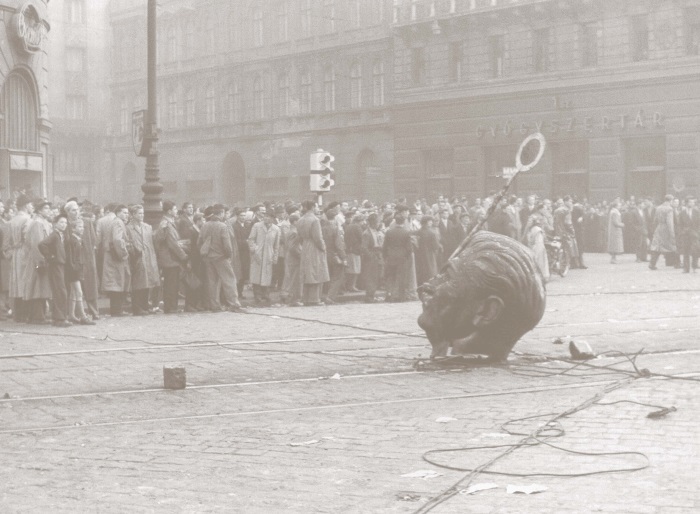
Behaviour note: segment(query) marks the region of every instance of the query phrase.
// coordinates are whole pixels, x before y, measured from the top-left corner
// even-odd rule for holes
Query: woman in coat
[[[274,267],[278,259],[281,233],[279,228],[274,223],[274,213],[267,211],[262,222],[257,222],[252,229],[248,241],[250,252],[250,281],[253,286],[255,301],[259,303],[269,303],[269,289],[272,282]]]
[[[108,232],[109,236],[104,242],[105,251],[102,273],[102,288],[110,298],[110,315],[116,317],[124,315],[122,311],[123,302],[130,285],[130,274],[126,230],[125,224],[128,218],[128,208],[123,205],[118,205],[115,209],[116,216],[112,221]]]
[[[321,305],[320,296],[322,284],[330,280],[326,256],[326,247],[322,235],[320,222],[317,216],[318,208],[313,201],[305,201],[302,205],[302,216],[297,224],[297,229],[302,242],[300,276],[300,280],[303,285],[303,304],[308,305]]]
[[[129,249],[129,256],[131,277],[132,313],[136,316],[142,316],[152,313],[149,304],[149,291],[160,285],[160,279],[153,239],[152,227],[144,222],[144,208],[140,205],[129,207],[131,218],[126,226],[126,230]]]
[[[621,214],[619,210],[620,204],[619,199],[615,199],[611,205],[608,221],[608,233],[607,250],[611,257],[611,264],[617,264],[617,255],[624,252],[624,239],[623,230],[624,224],[621,218]]]
[[[433,217],[429,216],[423,216],[421,220],[421,228],[418,232],[418,246],[415,258],[417,283],[422,284],[428,281],[434,276],[438,274],[438,260],[442,250],[438,235],[433,227],[434,221]]]

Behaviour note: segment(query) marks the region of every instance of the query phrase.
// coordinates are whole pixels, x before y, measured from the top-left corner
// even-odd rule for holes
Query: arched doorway
[[[231,205],[239,205],[245,203],[246,199],[246,174],[244,161],[238,152],[230,152],[225,158],[222,165],[221,182],[221,192],[223,196],[221,199],[225,202]]]

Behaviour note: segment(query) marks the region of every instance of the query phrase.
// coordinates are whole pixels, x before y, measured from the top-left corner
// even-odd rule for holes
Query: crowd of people
[[[272,305],[271,291],[279,292],[279,300],[291,306],[334,304],[345,293],[360,293],[368,304],[379,300],[377,291],[384,290],[384,301],[397,302],[417,299],[417,286],[436,275],[474,227],[506,235],[530,247],[545,279],[550,275],[545,243],[554,236],[566,241],[572,258],[572,267],[585,269],[585,252],[608,252],[615,264],[620,253],[630,252],[655,271],[660,254],[665,256],[666,265],[696,270],[700,251],[700,214],[691,196],[681,201],[669,195],[658,207],[648,199],[619,200],[593,205],[568,196],[553,201],[530,195],[524,199],[514,195],[502,197],[493,194],[471,203],[464,198],[439,197],[434,204],[421,199],[411,203],[403,199],[374,206],[371,202],[331,202],[321,207],[313,201],[258,204],[248,208],[229,208],[222,203],[200,208],[187,201],[180,209],[171,201],[163,201],[161,222],[153,227],[145,222],[142,205],[109,204],[103,207],[73,199],[56,205],[21,194],[6,206],[0,203],[2,258],[0,272],[5,309],[15,321],[64,327],[74,324],[93,325],[100,315],[97,303],[101,293],[109,298],[109,314],[115,317],[127,315],[125,307],[135,316],[180,312],[180,297],[184,297],[184,311],[245,312],[241,302],[247,284],[253,291],[252,306]]]

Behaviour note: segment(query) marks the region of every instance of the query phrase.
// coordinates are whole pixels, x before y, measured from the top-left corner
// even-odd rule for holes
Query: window
[[[202,48],[204,54],[208,54],[213,51],[214,47],[214,41],[215,37],[214,30],[214,21],[211,15],[205,14],[202,20]]]
[[[120,102],[120,134],[124,134],[129,132],[129,119],[128,106],[126,98],[122,98]]]
[[[300,19],[301,37],[307,37],[311,35],[311,23],[312,17],[311,4],[311,0],[300,0]]]
[[[84,0],[70,0],[69,4],[69,18],[72,24],[82,24],[85,22],[84,15]]]
[[[449,78],[451,82],[460,82],[462,79],[462,63],[463,59],[462,42],[452,42],[449,46],[449,55],[448,59],[449,73]]]
[[[581,67],[593,67],[597,66],[598,60],[598,50],[597,45],[598,41],[597,34],[597,23],[588,23],[579,25],[579,47],[581,58]]]
[[[362,107],[362,72],[360,62],[354,62],[351,67],[350,74],[350,84],[351,108],[356,109]]]
[[[80,72],[84,71],[85,54],[85,50],[82,48],[68,47],[66,53],[66,67],[67,71],[74,72]]]
[[[662,200],[667,191],[666,176],[666,137],[648,137],[630,138],[624,141],[626,177],[626,196],[649,196],[654,197],[658,200]]]
[[[327,113],[335,110],[335,72],[332,66],[330,66],[325,69],[324,76],[324,109]]]
[[[416,21],[418,18],[418,13],[419,3],[418,5],[419,0],[411,0],[410,13],[410,17],[411,21]]]
[[[233,12],[229,13],[227,25],[228,30],[227,32],[229,49],[236,49],[238,45],[237,38],[238,18],[237,14],[234,10]]]
[[[411,79],[413,85],[422,85],[425,81],[425,69],[424,48],[412,48],[411,65]]]
[[[170,25],[167,29],[166,42],[166,57],[168,61],[173,62],[177,60],[177,40],[174,25]]]
[[[393,0],[392,19],[392,23],[396,23],[395,24],[400,22],[400,4],[401,0]]]
[[[178,111],[177,93],[174,90],[169,92],[167,99],[167,120],[169,128],[173,128],[177,127],[178,123],[177,117]]]
[[[380,106],[384,105],[384,72],[383,63],[380,61],[376,61],[373,66],[373,73],[372,96],[374,106]]]
[[[240,121],[239,109],[240,111],[240,94],[238,82],[234,82],[229,84],[227,98],[229,118],[229,122],[235,123]]]
[[[184,33],[182,54],[184,59],[189,59],[193,57],[195,52],[195,30],[194,23],[191,19],[186,21]]]
[[[491,66],[492,77],[499,78],[503,76],[504,70],[504,56],[505,52],[504,45],[504,36],[500,35],[497,35],[489,37],[489,54]]]
[[[189,127],[194,126],[196,122],[195,113],[196,115],[195,104],[195,94],[193,89],[189,89],[186,93],[185,98],[185,125]]]
[[[443,148],[439,149],[433,149],[424,151],[423,158],[425,169],[426,184],[425,185],[426,191],[431,193],[439,191],[447,193],[454,191],[454,150],[451,148]]]
[[[630,36],[631,58],[635,62],[649,59],[649,34],[647,18],[645,15],[630,17]]]
[[[264,95],[264,89],[262,77],[259,74],[254,80],[254,100],[253,104],[254,112],[254,119],[263,119],[265,114]]]
[[[253,11],[253,45],[256,47],[260,47],[264,45],[263,22],[264,24],[263,12],[261,8],[255,8]]]
[[[449,0],[449,13],[452,14],[456,13],[456,0]]]
[[[211,84],[207,86],[205,96],[205,107],[206,123],[209,125],[216,123],[216,102],[215,91],[214,86]]]
[[[300,110],[302,114],[307,114],[311,112],[311,75],[308,69],[302,70],[300,81]]]
[[[289,76],[287,73],[283,73],[279,78],[278,82],[279,104],[279,117],[285,117],[290,115],[290,91]]]
[[[66,117],[69,119],[79,120],[84,119],[85,115],[86,103],[86,99],[84,95],[68,95],[66,98]]]
[[[350,20],[350,24],[352,28],[359,28],[361,25],[361,0],[350,0],[349,2]]]
[[[322,19],[325,29],[325,33],[333,33],[336,31],[335,18],[335,0],[323,0],[323,4]]]
[[[381,24],[384,20],[384,0],[373,0],[373,7],[372,18],[377,24]]]
[[[431,0],[429,4],[429,8],[428,15],[430,17],[435,17],[436,13],[436,11],[435,0]]]
[[[547,28],[534,31],[533,36],[533,68],[535,72],[544,72],[548,71],[550,66],[549,62],[550,30]]]
[[[277,19],[278,31],[278,41],[283,42],[288,41],[289,37],[289,28],[288,5],[286,1],[283,1],[278,7]]]

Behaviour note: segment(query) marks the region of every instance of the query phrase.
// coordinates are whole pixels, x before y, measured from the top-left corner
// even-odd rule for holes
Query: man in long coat
[[[42,324],[47,323],[45,310],[47,301],[52,297],[47,263],[39,248],[39,244],[50,235],[52,228],[50,220],[53,213],[51,204],[47,202],[39,202],[36,206],[37,214],[30,223],[27,232],[25,242],[24,285],[23,298],[29,305],[29,323]]]
[[[237,293],[239,298],[243,298],[243,292],[245,284],[249,279],[250,263],[250,254],[247,241],[253,224],[245,219],[245,214],[242,210],[234,209],[234,212],[237,212],[236,219],[233,225],[234,234],[237,245],[237,250],[240,261],[240,275],[236,273],[237,281]]]
[[[265,211],[263,221],[256,222],[247,241],[250,251],[250,280],[254,290],[255,301],[260,304],[266,304],[270,303],[269,292],[273,277],[273,271],[279,257],[281,232],[278,226],[274,224],[275,216],[273,212]]]
[[[292,212],[288,217],[289,227],[286,237],[286,242],[285,269],[282,292],[289,306],[302,306],[301,302],[303,291],[303,286],[300,281],[301,251],[301,240],[296,225],[300,218],[299,212]]]
[[[96,261],[97,274],[100,279],[100,290],[105,290],[101,286],[101,281],[103,274],[103,268],[105,256],[105,250],[109,245],[112,223],[116,216],[114,210],[117,205],[113,203],[109,203],[104,208],[103,216],[95,221]]]
[[[321,305],[320,296],[322,284],[330,280],[326,257],[326,247],[322,235],[320,222],[317,216],[318,208],[313,201],[305,201],[302,205],[302,216],[297,224],[297,229],[302,242],[301,258],[300,279],[303,286],[303,304],[308,305]]]
[[[415,260],[417,283],[421,285],[439,273],[438,263],[441,249],[439,236],[433,226],[434,220],[432,216],[424,216],[421,220],[421,229],[417,232],[418,241],[418,245],[415,256]]]
[[[645,219],[644,200],[640,198],[636,200],[636,205],[630,210],[629,217],[629,224],[627,227],[630,234],[630,240],[634,251],[636,255],[636,262],[647,262],[647,243],[648,239],[647,224]]]
[[[33,205],[26,196],[21,196],[16,200],[17,212],[9,223],[8,237],[3,240],[3,251],[5,258],[10,260],[8,297],[12,302],[13,317],[15,321],[20,322],[27,321],[29,314],[28,308],[24,303],[23,297],[24,285],[24,269],[26,262],[26,247],[24,243],[34,209]]]
[[[653,230],[653,235],[650,247],[651,257],[649,269],[653,270],[657,269],[656,265],[660,254],[663,253],[667,264],[671,263],[674,255],[677,250],[675,233],[674,218],[674,211],[671,205],[673,199],[673,195],[666,195],[663,204],[657,207],[654,215]]]
[[[115,317],[123,316],[123,303],[130,286],[130,271],[128,257],[127,237],[125,224],[128,219],[128,208],[124,205],[117,205],[114,210],[115,215],[110,226],[104,229],[102,242],[104,257],[102,275],[102,288],[110,298],[110,315]]]
[[[344,280],[344,268],[347,263],[344,236],[344,232],[339,214],[340,203],[336,202],[332,202],[326,207],[325,216],[320,219],[322,234],[326,249],[326,256],[330,280],[323,288],[325,295],[325,303],[334,303],[340,294]]]
[[[159,269],[153,239],[152,227],[144,222],[144,209],[140,204],[130,207],[130,220],[126,227],[130,259],[132,312],[134,316],[143,316],[151,313],[149,302],[149,291],[153,288],[158,287],[160,283]]]
[[[407,301],[409,298],[409,285],[406,270],[411,263],[411,259],[413,252],[413,248],[410,232],[404,227],[405,219],[402,214],[397,214],[393,223],[386,233],[383,246],[383,257],[385,268],[387,294],[386,301],[397,302]]]

